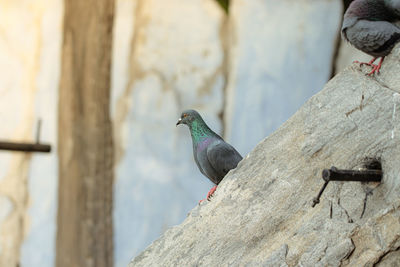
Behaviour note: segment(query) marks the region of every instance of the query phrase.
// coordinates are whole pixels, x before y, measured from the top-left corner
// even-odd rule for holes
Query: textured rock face
[[[372,266],[377,263],[381,266],[389,266],[394,262],[399,262],[400,232],[400,92],[400,45],[386,60],[378,77],[365,76],[369,69],[354,64],[331,80],[322,91],[314,96],[279,129],[260,143],[221,183],[212,201],[196,207],[182,224],[169,230],[131,262],[129,266],[195,266],[200,265],[283,266]],[[321,170],[331,166],[354,169],[362,166],[370,157],[380,160],[384,174],[382,184],[363,184],[356,182],[331,182],[322,197],[321,203],[311,209],[311,201],[322,185]],[[364,214],[361,219],[366,196],[367,200]]]
[[[221,128],[220,114],[223,108],[224,68],[224,54],[220,33],[225,16],[222,10],[214,0],[193,0],[189,1],[173,0],[143,0],[141,1],[118,1],[115,40],[114,54],[113,93],[113,113],[116,150],[116,169],[114,217],[115,237],[115,257],[117,266],[125,266],[132,257],[132,253],[137,254],[168,227],[180,222],[196,202],[204,197],[211,185],[199,172],[193,160],[190,135],[185,127],[174,127],[182,110],[195,107],[201,113],[212,128],[219,132]],[[127,24],[132,31],[125,32]]]
[[[321,89],[331,76],[333,58],[342,15],[342,0],[302,1],[283,0],[279,1],[269,0],[233,0],[230,7],[230,28],[229,75],[225,113],[226,137],[236,145],[239,150],[248,153],[256,144],[273,131],[285,121],[310,97]]]

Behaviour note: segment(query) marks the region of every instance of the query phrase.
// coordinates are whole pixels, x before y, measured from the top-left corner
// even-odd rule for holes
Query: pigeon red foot
[[[217,188],[217,185],[215,185],[215,186],[211,188],[207,195],[207,200],[210,200],[211,196],[213,195]]]
[[[212,187],[208,193],[206,199],[204,199],[203,199],[199,201],[199,204],[206,200],[207,199],[209,201],[210,201],[210,200],[212,196],[216,190],[218,185],[214,185],[216,186]]]
[[[363,62],[355,61],[352,63],[357,63],[361,65],[359,66],[366,65],[371,66],[372,68],[371,72],[367,74],[370,76],[375,73],[379,73],[384,57],[381,57],[380,61],[379,61],[378,65],[374,64],[373,64],[377,59],[379,57],[374,57],[371,61],[367,62]]]

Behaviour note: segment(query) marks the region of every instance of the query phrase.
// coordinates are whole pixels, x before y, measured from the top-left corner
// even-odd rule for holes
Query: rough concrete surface
[[[212,200],[194,208],[183,223],[169,230],[132,261],[128,266],[364,266],[392,266],[399,261],[400,231],[400,77],[400,45],[385,60],[379,76],[366,76],[370,68],[353,64],[331,80],[324,89],[309,100],[285,123],[275,132],[261,142],[221,183]],[[310,204],[322,185],[321,170],[333,166],[340,168],[357,169],[367,163],[369,158],[380,160],[384,174],[382,184],[351,182],[330,182],[319,204],[313,209]],[[361,218],[365,199],[367,199],[364,214]]]

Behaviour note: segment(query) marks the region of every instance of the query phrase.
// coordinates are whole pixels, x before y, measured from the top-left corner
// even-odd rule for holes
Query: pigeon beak
[[[176,125],[177,127],[180,123],[181,125],[182,119],[183,118],[178,118],[180,119],[177,121]]]

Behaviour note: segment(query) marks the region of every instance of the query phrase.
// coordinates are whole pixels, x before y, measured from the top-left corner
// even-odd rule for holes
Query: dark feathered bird
[[[396,43],[400,41],[400,29],[398,25],[396,25],[400,20],[400,0],[354,0],[345,12],[342,27],[342,36],[356,48],[374,57],[369,63],[360,63],[372,66],[372,71],[368,74],[370,75],[376,72],[379,73],[384,57],[390,53]],[[379,56],[381,59],[378,65],[373,64]]]
[[[242,157],[231,145],[227,143],[217,134],[210,129],[196,110],[186,110],[181,115],[176,125],[182,124],[186,124],[189,128],[192,138],[194,159],[201,173],[210,179],[216,185],[211,189],[207,195],[208,201],[212,195],[220,182],[230,170],[236,168],[238,164],[242,159]]]

